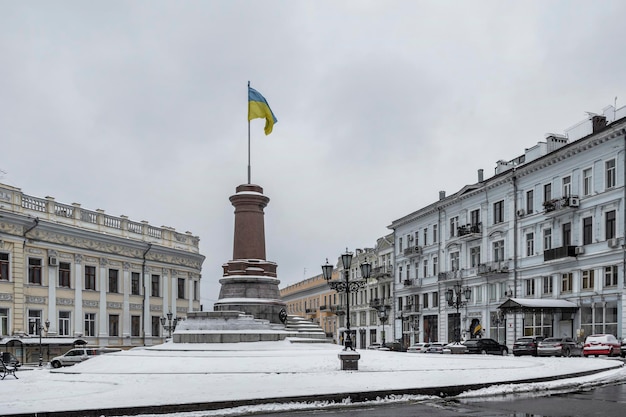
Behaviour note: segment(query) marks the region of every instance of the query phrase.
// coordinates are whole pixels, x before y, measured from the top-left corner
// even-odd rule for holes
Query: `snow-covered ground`
[[[321,402],[304,404],[295,402],[254,406],[256,410],[282,410],[286,408],[325,407],[324,394],[376,391],[386,391],[492,383],[497,385],[461,394],[462,398],[548,390],[567,390],[586,385],[590,386],[626,379],[626,372],[620,360],[601,358],[545,358],[501,356],[423,354],[365,350],[360,350],[359,371],[341,371],[338,356],[342,347],[330,344],[309,344],[284,341],[233,344],[165,344],[149,348],[137,349],[95,357],[75,366],[56,370],[48,368],[19,371],[17,380],[10,376],[0,382],[0,410],[2,415],[51,411],[82,410],[226,401],[264,399],[280,397],[320,396]],[[514,383],[522,380],[596,371],[603,371],[592,375],[546,382]],[[169,415],[192,416],[225,415],[249,411],[253,407],[247,406],[230,411],[177,413]],[[415,397],[396,395],[379,401],[402,401]]]

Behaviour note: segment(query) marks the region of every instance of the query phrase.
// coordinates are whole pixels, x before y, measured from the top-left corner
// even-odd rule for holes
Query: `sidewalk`
[[[422,354],[367,350],[362,350],[358,371],[341,371],[338,356],[341,346],[325,344],[294,344],[279,342],[199,345],[167,343],[156,347],[126,351],[95,357],[76,366],[54,370],[49,368],[18,371],[18,380],[10,378],[0,382],[0,411],[6,416],[112,416],[222,409],[253,404],[282,404],[296,402],[316,402],[369,401],[388,396],[413,395],[429,396],[484,395],[488,386],[488,395],[585,384],[594,385],[626,378],[626,373],[621,360],[601,358],[544,358],[501,356]]]

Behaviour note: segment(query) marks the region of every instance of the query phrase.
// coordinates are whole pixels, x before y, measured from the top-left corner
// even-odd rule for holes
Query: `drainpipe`
[[[39,225],[39,219],[37,216],[34,220],[34,224],[26,230],[23,234],[24,240],[23,244],[23,248],[25,247],[26,241],[26,234],[28,233]]]
[[[517,196],[518,192],[517,188],[516,169],[514,166],[512,177],[514,200],[514,209],[513,214],[514,218],[513,225],[513,235],[514,239],[513,248],[513,264],[514,284],[513,295],[515,299],[517,297],[518,279],[518,268],[517,264],[518,256],[518,234],[517,203]],[[517,318],[518,314],[515,312],[513,317],[514,323],[514,336],[513,341],[517,340]]]

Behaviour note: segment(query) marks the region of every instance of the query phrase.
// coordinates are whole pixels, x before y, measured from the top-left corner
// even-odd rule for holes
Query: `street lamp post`
[[[43,366],[43,362],[42,339],[42,331],[44,330],[48,331],[48,329],[50,325],[50,321],[48,320],[45,321],[45,326],[46,327],[42,326],[40,319],[34,319],[34,318],[29,321],[33,324],[34,329],[36,329],[38,333],[39,339],[39,363],[39,367]]]
[[[355,292],[364,287],[366,283],[365,280],[370,277],[371,269],[371,264],[367,262],[360,265],[361,275],[363,279],[357,280],[350,280],[350,270],[353,254],[346,249],[346,253],[341,255],[343,270],[343,280],[331,281],[332,277],[333,265],[329,264],[327,258],[326,264],[322,266],[323,277],[327,282],[328,286],[339,293],[345,293],[346,297],[346,336],[344,339],[344,351],[349,349],[354,351],[351,334],[350,323],[350,294]]]
[[[385,324],[388,320],[389,316],[390,305],[385,303],[384,300],[376,300],[375,299],[376,303],[370,304],[373,308],[377,310],[377,314],[382,326],[381,335],[382,341],[381,346],[385,346]]]
[[[173,315],[171,311],[167,313],[167,320],[166,317],[162,317],[161,316],[160,321],[164,329],[165,330],[169,332],[168,334],[169,334],[168,338],[171,338],[172,334],[172,331],[175,330],[177,324],[179,320],[179,319],[175,317],[173,319]],[[168,324],[166,326],[166,320]]]
[[[456,283],[452,288],[448,288],[445,294],[448,305],[452,307],[456,308],[457,318],[455,321],[455,333],[454,335],[456,343],[459,343],[461,339],[460,334],[460,308],[466,306],[471,297],[471,289],[468,287],[462,287],[461,283]]]

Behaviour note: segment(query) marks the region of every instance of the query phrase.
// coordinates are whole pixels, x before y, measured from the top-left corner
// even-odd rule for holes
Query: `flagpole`
[[[251,159],[250,142],[251,144],[250,137],[250,125],[249,114],[248,117],[248,184],[251,184]],[[248,95],[249,93],[250,85],[250,81],[248,81]],[[247,101],[248,103],[248,108],[249,106],[249,97]],[[249,108],[248,111],[249,113]]]

